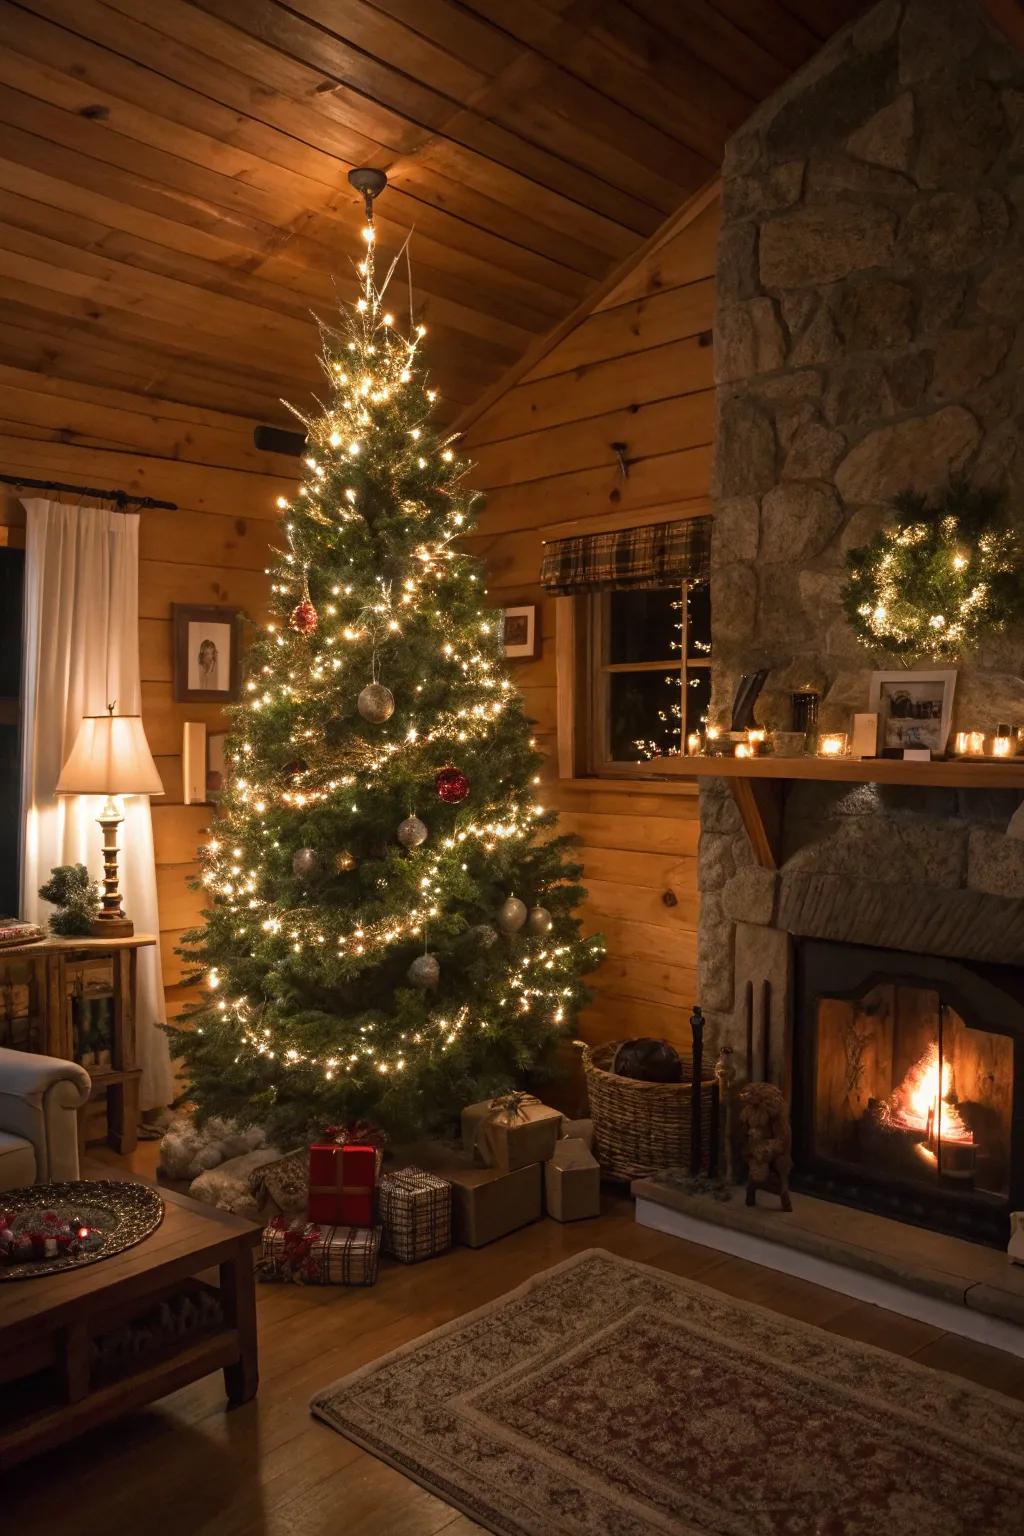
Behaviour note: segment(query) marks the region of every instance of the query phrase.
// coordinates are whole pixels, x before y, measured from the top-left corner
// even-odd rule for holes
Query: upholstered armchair
[[[87,1072],[75,1062],[0,1047],[0,1190],[59,1180],[79,1178],[77,1111],[89,1098],[91,1082]]]

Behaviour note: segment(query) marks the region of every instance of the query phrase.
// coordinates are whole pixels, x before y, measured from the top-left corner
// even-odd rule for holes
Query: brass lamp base
[[[103,851],[104,871],[101,904],[102,910],[92,923],[92,932],[95,937],[108,938],[128,937],[134,935],[134,924],[123,913],[118,885],[118,858],[117,829],[123,819],[120,804],[111,796],[107,800],[98,819],[103,832]]]
[[[134,924],[132,920],[126,917],[113,915],[109,917],[104,915],[93,919],[91,926],[91,932],[94,937],[107,939],[112,938],[130,937],[134,935]]]

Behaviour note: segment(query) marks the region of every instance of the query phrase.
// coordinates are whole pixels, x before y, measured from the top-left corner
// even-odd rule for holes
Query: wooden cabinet
[[[90,1107],[105,1097],[108,1141],[120,1154],[136,1149],[141,1069],[136,1065],[135,1006],[138,951],[156,943],[154,936],[141,934],[126,938],[50,939],[0,952],[0,1046],[74,1060],[84,1066],[94,1083],[91,1099],[79,1114],[80,1139],[84,1142],[90,1122]]]

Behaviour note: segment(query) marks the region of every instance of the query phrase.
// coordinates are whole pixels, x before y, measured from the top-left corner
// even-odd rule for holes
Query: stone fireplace
[[[884,0],[834,40],[747,123],[726,149],[715,340],[719,405],[712,568],[715,649],[712,714],[725,725],[740,674],[768,667],[758,722],[785,729],[793,691],[819,692],[821,728],[849,730],[853,711],[867,709],[873,660],[854,639],[840,606],[846,552],[885,526],[896,491],[937,489],[953,471],[1003,489],[1024,517],[1024,60],[988,24],[974,0]],[[734,1046],[741,1069],[772,1078],[797,1096],[798,1161],[819,1192],[884,1207],[886,1185],[905,1187],[899,1215],[995,1242],[1014,1199],[1021,1203],[1021,997],[1009,968],[1024,964],[1024,842],[1007,831],[1021,798],[1018,792],[794,781],[785,793],[778,869],[758,865],[725,781],[701,783],[700,997],[718,1040]],[[1024,722],[1024,634],[1009,634],[959,665],[952,731]],[[806,980],[824,945],[845,986],[809,1013]],[[844,1103],[837,1086],[860,1039],[867,1054]],[[823,1110],[806,1091],[815,1072],[838,1079]],[[876,1172],[859,1165],[874,1146]]]

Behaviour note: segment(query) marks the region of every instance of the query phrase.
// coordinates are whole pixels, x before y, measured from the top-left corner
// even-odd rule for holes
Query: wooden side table
[[[141,1069],[137,1064],[135,1004],[139,950],[157,944],[155,935],[138,934],[124,938],[52,938],[0,952],[0,1044],[79,1062],[89,1072],[93,1085],[92,1100],[106,1094],[109,1143],[122,1155],[133,1151],[137,1144]],[[87,1017],[99,1005],[109,1023],[109,1044],[92,1038]],[[88,1105],[79,1111],[79,1139],[84,1146]]]
[[[141,1243],[113,1257],[76,1270],[28,1280],[0,1282],[0,1474],[21,1461],[219,1369],[223,1371],[227,1400],[232,1406],[249,1401],[257,1393],[258,1369],[253,1251],[260,1239],[259,1225],[161,1189],[166,1209],[160,1226]],[[147,1313],[174,1294],[203,1289],[217,1301],[217,1320],[186,1338],[161,1340],[146,1352],[106,1367],[93,1358],[92,1343]],[[199,1276],[216,1267],[220,1284],[213,1288]]]

